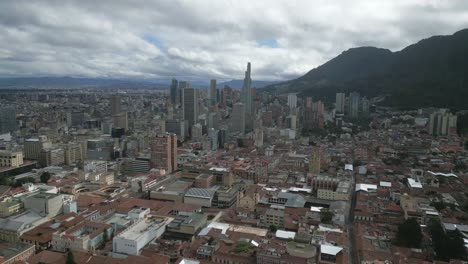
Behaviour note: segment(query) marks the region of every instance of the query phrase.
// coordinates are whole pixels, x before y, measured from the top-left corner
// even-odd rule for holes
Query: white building
[[[148,218],[138,220],[126,229],[119,234],[113,238],[113,251],[114,255],[139,255],[142,249],[149,243],[155,239],[159,238],[165,231],[168,224],[174,220],[173,218],[148,217]]]
[[[289,109],[293,109],[297,107],[297,95],[294,93],[289,93],[288,96],[288,106],[291,108]]]

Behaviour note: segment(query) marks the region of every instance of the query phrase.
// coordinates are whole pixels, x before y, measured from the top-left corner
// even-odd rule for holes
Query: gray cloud
[[[125,1],[121,0],[105,1],[32,1],[0,1],[0,76],[68,75],[72,76],[150,78],[172,78],[204,79],[215,78],[221,79],[242,78],[247,60],[253,63],[253,75],[254,79],[282,80],[296,77],[325,62],[349,48],[359,46],[378,46],[396,51],[420,39],[434,35],[449,34],[468,26],[468,2],[461,0],[406,0],[384,1],[363,0],[351,1],[346,0],[334,1],[317,0],[291,1],[248,0],[224,1],[215,0],[187,1],[164,0],[158,1]]]

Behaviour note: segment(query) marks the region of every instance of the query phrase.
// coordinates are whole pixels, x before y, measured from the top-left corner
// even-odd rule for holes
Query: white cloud
[[[248,0],[224,1],[217,0],[183,1],[168,0],[160,1],[33,1],[0,1],[0,76],[21,76],[54,75],[124,77],[210,79],[242,78],[246,62],[252,62],[254,79],[286,79],[298,76],[323,63],[351,47],[369,45],[398,50],[422,38],[440,34],[450,34],[468,25],[468,2],[461,0],[441,0],[437,1],[415,0],[383,1],[366,0],[350,1],[346,0],[336,1],[315,0],[291,1]]]

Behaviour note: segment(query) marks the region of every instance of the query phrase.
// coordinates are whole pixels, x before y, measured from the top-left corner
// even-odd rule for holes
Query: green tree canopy
[[[422,238],[423,237],[419,223],[416,220],[416,218],[410,218],[406,220],[406,221],[399,225],[397,234],[396,239],[396,244],[400,246],[412,248],[419,248],[421,244]]]

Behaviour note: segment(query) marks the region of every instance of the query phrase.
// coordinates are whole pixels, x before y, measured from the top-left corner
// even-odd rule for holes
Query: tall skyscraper
[[[350,116],[353,118],[358,118],[359,114],[360,98],[360,94],[356,92],[351,92],[349,98]]]
[[[10,106],[6,105],[4,106],[0,106],[0,134],[3,134],[11,132],[16,131],[16,111],[15,106]]]
[[[288,96],[288,103],[287,103],[290,108],[291,109],[295,109],[297,106],[297,95],[294,93],[289,93]]]
[[[178,104],[178,97],[179,99],[178,92],[178,81],[176,79],[172,79],[172,80],[170,88],[170,99],[172,104]]]
[[[230,131],[232,132],[236,132],[245,133],[246,127],[246,118],[245,107],[243,103],[235,103],[233,107],[231,123],[231,127]]]
[[[152,139],[150,146],[151,148],[151,158],[150,162],[152,167],[157,169],[161,168],[166,170],[166,172],[170,173],[177,170],[177,135],[167,133],[163,135],[159,135]]]
[[[117,95],[112,95],[111,100],[111,115],[115,115],[120,113],[121,111],[121,100],[120,95],[116,94]]]
[[[245,124],[245,130],[250,131],[253,129],[253,110],[252,91],[251,82],[252,84],[251,75],[251,64],[252,63],[248,62],[242,89],[242,103],[244,104],[245,114],[244,122]]]
[[[188,121],[189,128],[190,127],[197,123],[198,113],[198,101],[197,90],[193,88],[185,88],[182,90],[183,96],[183,108],[184,120]]]
[[[345,111],[345,102],[346,100],[345,93],[337,93],[336,96],[336,106],[335,104],[336,113],[344,113]]]
[[[215,79],[212,79],[210,82],[209,96],[210,102],[210,106],[214,106],[217,102],[217,84]]]

